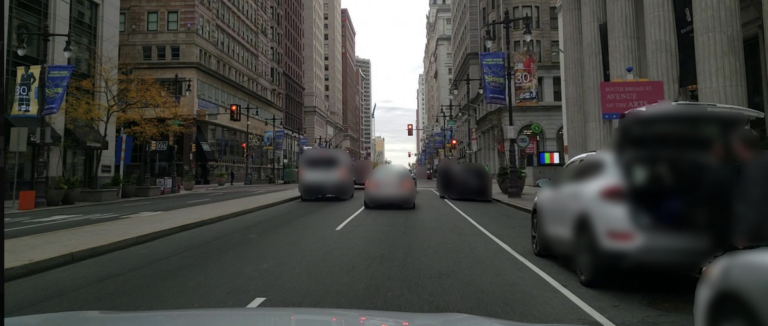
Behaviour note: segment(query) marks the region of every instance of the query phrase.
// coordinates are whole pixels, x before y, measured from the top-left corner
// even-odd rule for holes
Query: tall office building
[[[430,2],[426,25],[426,33],[427,39],[423,61],[424,67],[423,75],[424,79],[424,90],[426,110],[425,124],[429,126],[424,136],[431,140],[431,135],[438,132],[442,133],[444,128],[451,113],[449,109],[451,102],[450,88],[453,80],[454,58],[451,42],[453,33],[453,17],[451,11],[451,0],[441,1],[434,0]],[[433,153],[425,153],[432,158],[427,160],[434,163],[436,159],[446,156],[445,148],[433,148]]]
[[[41,120],[9,116],[14,100],[13,91],[17,85],[18,68],[27,66],[52,65],[74,65],[73,79],[85,80],[97,74],[89,63],[98,58],[104,58],[115,62],[118,57],[118,34],[124,30],[126,25],[119,10],[120,0],[92,0],[70,1],[38,0],[5,0],[3,23],[4,78],[3,115],[4,119],[2,141],[4,157],[0,161],[11,166],[17,164],[15,152],[6,152],[11,127],[26,128],[29,136],[27,140],[27,151],[18,153],[18,170],[17,191],[33,190],[38,151],[33,150],[36,142],[32,141]],[[102,135],[104,130],[97,131],[92,127],[85,127],[72,130],[66,124],[67,114],[65,106],[61,111],[45,118],[44,127],[51,127],[52,142],[59,143],[64,140],[68,145],[66,150],[49,150],[46,167],[49,184],[59,176],[80,177],[84,184],[102,184],[111,178],[114,172],[115,120],[111,120],[107,129],[105,143],[95,143],[85,136]],[[42,41],[40,36],[29,35],[24,43],[28,48],[25,56],[18,56],[16,46],[20,43],[16,32],[23,31],[34,33],[41,32],[46,24],[50,27],[49,32],[59,34],[73,34],[72,45],[75,54],[68,60],[63,53],[66,37],[54,37],[46,44]],[[12,186],[4,183],[5,199],[10,200]],[[47,46],[47,62],[43,62],[44,44]],[[95,154],[97,149],[102,152],[97,162]],[[11,176],[15,174],[4,170],[4,175]],[[114,70],[106,73],[116,73],[116,65]],[[8,179],[3,182],[14,182]],[[91,175],[95,169],[96,175]]]
[[[328,109],[331,123],[327,124],[327,135],[334,143],[339,143],[344,137],[342,126],[342,84],[343,80],[342,73],[342,36],[341,13],[341,0],[323,0],[323,18],[324,42],[323,46],[324,58],[324,79],[325,83],[324,87],[325,99],[328,105]]]
[[[510,49],[513,53],[534,52],[537,61],[536,78],[537,85],[538,103],[514,108],[513,115],[516,133],[513,137],[527,136],[532,144],[525,148],[519,148],[516,154],[518,167],[530,167],[538,165],[536,153],[544,151],[562,151],[562,97],[559,60],[558,27],[555,4],[557,0],[478,0],[479,21],[470,24],[469,32],[479,38],[480,43],[468,45],[481,51],[494,52],[503,52],[506,48],[504,27],[500,25],[489,27],[483,26],[504,20],[504,12],[508,10],[511,18],[531,17],[532,42],[525,42],[523,34],[526,25],[522,22],[513,23],[510,32]],[[458,139],[463,141],[460,147],[465,160],[475,160],[484,165],[488,165],[491,172],[495,173],[500,166],[504,166],[508,160],[510,147],[505,143],[505,152],[499,152],[499,139],[507,139],[508,135],[500,134],[506,131],[509,111],[505,105],[486,105],[478,91],[481,86],[480,81],[472,81],[468,89],[465,82],[457,83],[458,92],[455,96],[465,113],[467,101],[472,104],[459,125]],[[457,79],[480,78],[480,71],[474,69],[477,58],[472,58],[469,73],[461,66],[457,66]],[[492,42],[489,49],[482,42],[487,30]],[[534,133],[532,127],[535,123],[543,127],[543,132]],[[477,140],[472,146],[472,138]]]
[[[120,58],[125,61],[139,64],[147,69],[134,69],[134,73],[143,74],[166,83],[173,83],[176,76],[182,80],[190,80],[191,94],[180,93],[181,106],[188,110],[187,114],[197,116],[197,131],[176,141],[180,148],[176,160],[178,175],[193,174],[205,182],[212,180],[216,171],[235,171],[238,181],[245,177],[245,159],[241,144],[248,141],[252,155],[248,156],[250,172],[256,178],[267,178],[268,174],[282,167],[283,161],[279,157],[295,161],[298,152],[294,142],[298,139],[297,120],[302,108],[295,103],[297,93],[300,100],[302,93],[292,88],[286,95],[286,83],[292,85],[301,80],[302,63],[286,56],[285,51],[294,56],[300,33],[293,29],[288,29],[289,37],[285,36],[285,26],[288,21],[295,23],[296,2],[271,0],[211,1],[174,1],[122,0],[120,4]],[[284,119],[285,134],[283,150],[274,151],[278,158],[272,156],[272,150],[263,150],[265,132],[273,130],[272,125],[266,126],[265,122],[274,117]],[[242,112],[251,116],[250,134],[246,134],[246,117],[239,122],[232,122],[225,116],[230,104],[239,104],[244,108],[259,108]],[[169,176],[170,155],[159,156],[161,169],[151,172],[153,176]],[[141,166],[135,161],[125,169],[132,173]],[[285,103],[289,100],[291,107],[284,118]],[[140,153],[143,147],[136,145],[133,153]],[[284,68],[290,69],[290,77],[284,77]],[[275,130],[284,129],[278,120]],[[184,166],[193,167],[188,173]],[[191,152],[194,143],[197,151]],[[291,17],[286,20],[286,11]]]
[[[302,52],[304,34],[303,6],[302,0],[282,0],[283,14],[283,21],[277,22],[283,29],[284,36],[282,41],[284,54],[283,60],[284,80],[284,115],[282,123],[285,130],[283,142],[283,159],[298,160],[300,137],[304,134],[303,127],[303,113],[304,79],[303,50]]]
[[[426,116],[425,88],[425,81],[424,74],[419,74],[418,88],[417,92],[417,96],[416,129],[417,127],[416,133],[417,153],[421,153],[424,146],[424,142],[425,140],[423,136],[427,125]]]
[[[385,138],[384,138],[380,136],[376,136],[374,139],[374,156],[372,159],[372,161],[378,164],[386,164],[387,160],[386,161],[385,148]]]
[[[317,141],[329,137],[326,127],[331,119],[324,89],[325,83],[324,76],[329,76],[324,70],[324,54],[323,49],[324,45],[323,36],[324,38],[323,2],[315,0],[303,0],[303,6],[304,34],[303,47],[304,81],[304,125],[306,129],[305,136],[308,140],[308,145],[312,146]]]
[[[372,119],[371,115],[372,107],[372,72],[370,59],[366,59],[357,57],[356,61],[358,68],[361,72],[362,76],[362,108],[361,139],[364,157],[370,159],[372,151]]]
[[[360,159],[360,116],[361,118],[359,85],[360,79],[360,73],[356,65],[355,58],[355,40],[356,32],[350,15],[347,9],[341,9],[342,35],[342,71],[343,75],[342,100],[342,122],[346,132],[345,138],[342,142],[342,147],[348,149],[353,158]]]

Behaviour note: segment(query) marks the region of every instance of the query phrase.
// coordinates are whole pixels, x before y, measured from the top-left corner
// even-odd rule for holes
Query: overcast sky
[[[429,8],[427,0],[389,0],[383,1],[361,0],[342,0],[342,8],[348,8],[356,33],[356,56],[372,60],[372,92],[373,102],[378,104],[375,114],[376,120],[375,135],[383,136],[386,141],[386,157],[395,164],[406,165],[416,159],[407,157],[407,152],[416,152],[416,137],[407,137],[406,125],[410,123],[415,124],[417,104],[418,75],[423,71],[423,56],[426,38],[425,23]]]

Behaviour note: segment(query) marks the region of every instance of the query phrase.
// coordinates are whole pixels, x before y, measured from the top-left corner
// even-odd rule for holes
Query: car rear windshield
[[[315,157],[309,158],[304,162],[304,167],[314,169],[331,169],[337,167],[339,164],[338,159],[334,157]]]

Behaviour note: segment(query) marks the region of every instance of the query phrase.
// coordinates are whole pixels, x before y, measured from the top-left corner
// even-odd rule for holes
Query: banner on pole
[[[40,74],[41,66],[25,66],[17,67],[17,71],[16,86],[13,104],[10,116],[19,116],[36,117],[39,109],[38,96],[38,81]]]
[[[274,136],[274,145],[276,150],[278,151],[282,151],[283,149],[284,130],[276,130]]]
[[[539,101],[537,67],[537,53],[533,52],[521,52],[517,53],[514,53],[513,59],[515,79],[515,102],[517,106],[527,106],[538,105]]]
[[[57,65],[48,67],[45,87],[46,95],[45,107],[42,114],[44,116],[55,114],[59,112],[60,107],[64,100],[69,82],[74,68],[74,65]]]
[[[482,71],[483,85],[485,97],[485,103],[490,104],[507,105],[506,90],[506,84],[505,55],[501,52],[480,52],[480,58]]]

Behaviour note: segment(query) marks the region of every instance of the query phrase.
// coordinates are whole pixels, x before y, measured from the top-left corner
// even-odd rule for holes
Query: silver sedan
[[[400,206],[406,208],[415,209],[416,205],[416,186],[410,173],[405,167],[396,165],[379,165],[373,172],[366,183],[364,195],[365,196],[364,203],[365,208],[372,208],[377,206],[390,205]]]

